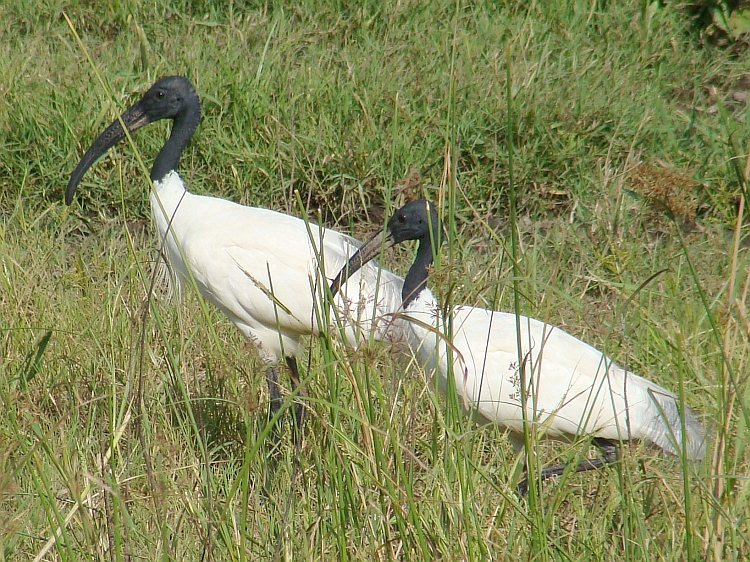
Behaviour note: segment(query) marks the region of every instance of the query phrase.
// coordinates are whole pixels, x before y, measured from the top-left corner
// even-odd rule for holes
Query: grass
[[[354,3],[311,0],[302,3],[114,2],[106,5],[50,0],[6,3],[0,9],[0,376],[0,560],[62,560],[255,560],[503,560],[744,560],[750,551],[748,528],[748,282],[746,166],[750,138],[741,80],[750,70],[746,55],[700,43],[687,16],[671,7],[595,2],[538,3],[374,2]],[[62,204],[63,187],[78,158],[104,125],[160,75],[189,75],[202,97],[204,118],[180,165],[191,190],[301,215],[298,196],[311,219],[363,238],[382,224],[384,215],[408,199],[422,194],[440,202],[452,233],[431,285],[442,300],[519,311],[560,326],[681,396],[700,412],[715,437],[704,465],[696,469],[636,447],[616,469],[547,482],[538,496],[520,502],[512,492],[515,457],[497,428],[478,428],[431,390],[417,367],[380,344],[347,351],[333,338],[311,341],[301,366],[308,385],[310,414],[301,450],[286,439],[272,469],[267,456],[266,393],[262,367],[253,349],[216,310],[202,306],[193,290],[172,301],[159,286],[148,300],[155,253],[147,206],[147,178],[125,144],[90,170],[71,209]],[[136,144],[147,166],[166,136],[164,124],[136,135]],[[518,274],[509,259],[511,185],[517,209]],[[68,16],[112,94],[101,87],[62,13]],[[575,457],[580,448],[544,445],[541,461]],[[388,265],[403,273],[411,260],[411,249],[388,254]]]

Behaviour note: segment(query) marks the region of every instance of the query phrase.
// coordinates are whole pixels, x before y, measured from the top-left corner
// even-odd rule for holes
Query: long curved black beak
[[[84,174],[100,157],[116,144],[126,137],[118,118],[108,126],[91,145],[81,159],[70,177],[65,193],[65,205],[70,205],[77,187]],[[134,104],[121,114],[121,118],[128,131],[132,133],[151,122],[151,118],[146,112],[144,105],[139,101]]]
[[[386,229],[382,229],[375,234],[358,249],[340,271],[334,280],[331,285],[331,290],[332,296],[335,296],[351,276],[373,258],[379,255],[382,249],[387,249],[391,247],[396,243],[390,232]]]

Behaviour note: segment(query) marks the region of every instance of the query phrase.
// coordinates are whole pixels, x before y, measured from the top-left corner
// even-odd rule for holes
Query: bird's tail
[[[648,441],[669,453],[680,456],[683,448],[683,422],[686,435],[684,448],[688,459],[695,462],[699,462],[703,460],[705,454],[706,440],[706,434],[703,426],[697,418],[695,411],[685,405],[681,412],[678,406],[677,399],[673,394],[654,389],[649,389],[649,393],[657,408],[658,412],[651,426],[653,428],[648,437]]]

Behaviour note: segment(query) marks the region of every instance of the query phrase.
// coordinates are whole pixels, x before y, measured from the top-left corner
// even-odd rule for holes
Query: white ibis
[[[170,264],[184,283],[193,278],[202,296],[221,310],[257,348],[261,358],[268,367],[266,372],[271,398],[271,416],[282,405],[278,383],[278,364],[282,357],[287,361],[294,390],[300,384],[296,360],[302,335],[319,335],[320,327],[315,303],[321,303],[328,284],[328,275],[333,276],[356,250],[360,242],[335,231],[274,211],[244,206],[222,199],[191,194],[186,189],[177,171],[180,157],[199,123],[201,115],[198,95],[188,79],[180,76],[170,76],[158,80],[141,98],[121,115],[122,122],[130,133],[158,120],[172,119],[171,135],[156,157],[150,175],[153,185],[150,202],[159,240]],[[345,339],[354,347],[371,336],[379,341],[398,337],[390,314],[400,307],[403,279],[372,264],[364,268],[349,292],[334,301],[344,325]],[[116,119],[90,146],[71,175],[65,194],[66,204],[70,204],[80,180],[92,164],[109,149],[126,137],[120,122]],[[295,407],[296,427],[301,428],[303,408],[298,402]]]
[[[451,313],[452,341],[441,333],[448,321],[426,284],[429,266],[442,237],[435,208],[428,201],[418,200],[401,207],[388,221],[386,229],[375,235],[358,250],[333,283],[332,292],[342,287],[350,275],[384,248],[409,240],[419,240],[419,245],[415,260],[404,280],[402,316],[405,320],[408,342],[428,372],[437,372],[439,387],[444,390],[449,374],[449,349],[455,387],[464,409],[479,421],[497,424],[506,429],[517,454],[524,446],[524,423],[535,423],[544,437],[567,441],[590,436],[604,458],[587,459],[575,467],[576,471],[593,470],[616,460],[618,444],[623,441],[642,441],[675,455],[684,449],[687,458],[699,462],[704,456],[704,429],[692,410],[680,407],[677,397],[666,389],[624,369],[597,350],[560,329],[531,318],[518,316],[521,334],[518,339],[517,315],[466,306],[456,307]],[[562,474],[565,464],[543,468],[539,480]],[[522,376],[525,376],[526,399],[522,400]],[[525,479],[519,486],[519,492],[525,493],[527,483]],[[687,435],[683,444],[683,426]]]

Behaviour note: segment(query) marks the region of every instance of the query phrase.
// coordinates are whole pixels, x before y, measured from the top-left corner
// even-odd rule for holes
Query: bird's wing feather
[[[650,431],[647,426],[658,412],[649,391],[673,397],[667,390],[625,370],[596,349],[558,328],[524,316],[519,317],[521,332],[521,353],[519,357],[516,315],[469,307],[459,307],[454,313],[454,344],[467,364],[462,380],[458,369],[454,369],[457,387],[486,419],[506,425],[513,430],[520,431],[523,418],[520,413],[522,386],[526,389],[527,419],[538,421],[550,437],[561,437],[584,433],[595,434],[608,438],[643,438]],[[522,385],[522,368],[525,380]]]
[[[182,196],[172,222],[172,227],[181,245],[182,252],[203,295],[227,314],[232,321],[260,345],[271,347],[279,332],[292,337],[319,332],[313,303],[323,303],[322,296],[330,281],[360,244],[353,238],[288,215],[265,209],[246,207],[221,199],[188,194]],[[395,311],[400,304],[401,279],[387,271],[378,272],[374,264],[369,264],[352,277],[343,297],[337,297],[337,302],[346,312],[345,316],[350,327],[346,337],[354,343],[369,335],[373,313],[379,317]],[[179,264],[181,260],[171,237],[166,237],[171,243],[170,262]],[[324,263],[325,275],[320,274],[319,257]],[[380,275],[376,300],[374,279]],[[384,329],[379,329],[375,336],[380,340]],[[361,323],[354,330],[354,321]],[[377,300],[377,310],[372,304]]]

